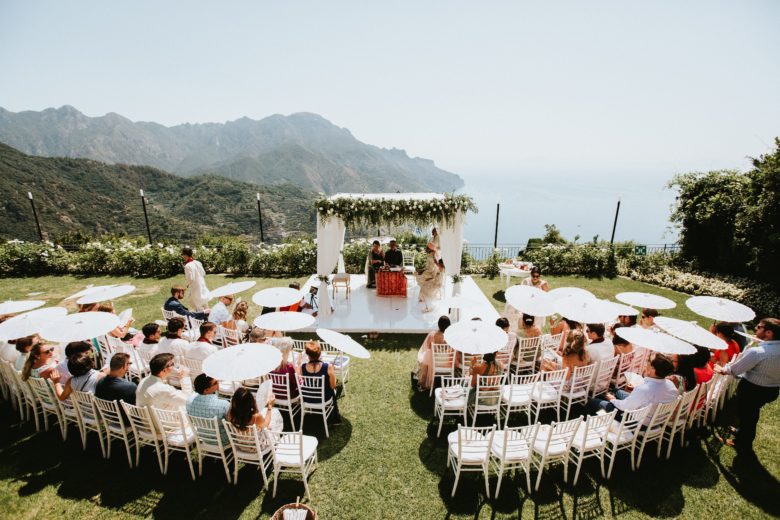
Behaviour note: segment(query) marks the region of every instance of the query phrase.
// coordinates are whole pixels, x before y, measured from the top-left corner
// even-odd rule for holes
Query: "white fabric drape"
[[[345,234],[345,223],[340,217],[332,216],[324,223],[318,215],[317,220],[317,272],[318,276],[327,276],[331,274],[339,261],[340,252],[343,246]],[[318,293],[319,303],[318,311],[320,315],[326,316],[331,314],[331,308],[329,300],[328,286],[326,282],[320,282]]]
[[[460,273],[462,261],[463,237],[463,221],[464,219],[462,211],[455,214],[450,222],[442,222],[438,228],[441,246],[440,254],[445,266],[446,273],[451,276]]]

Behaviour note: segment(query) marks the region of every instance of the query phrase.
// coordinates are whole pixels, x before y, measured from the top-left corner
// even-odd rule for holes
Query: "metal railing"
[[[509,258],[517,258],[521,252],[528,247],[524,244],[500,244],[495,248],[490,244],[465,244],[464,249],[475,261],[482,261],[486,260],[497,250],[500,258],[504,259]],[[628,250],[632,250],[638,254],[677,254],[680,250],[679,244],[636,244],[627,246],[621,245],[616,245],[614,249],[618,252]],[[569,247],[584,247],[589,244],[570,245]],[[542,245],[532,245],[530,249],[545,247]]]

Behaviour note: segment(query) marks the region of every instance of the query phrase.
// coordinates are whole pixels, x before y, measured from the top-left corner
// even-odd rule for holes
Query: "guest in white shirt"
[[[215,338],[217,328],[215,324],[211,322],[204,322],[200,327],[200,338],[195,342],[189,345],[186,350],[184,357],[189,359],[200,360],[202,361],[212,354],[218,352],[218,347],[212,344]]]
[[[615,350],[612,341],[604,337],[605,328],[603,324],[597,323],[587,325],[586,330],[587,337],[590,341],[586,349],[591,361],[596,362],[613,358],[615,354]]]
[[[14,343],[6,342],[0,339],[0,359],[6,361],[10,363],[15,363],[18,357],[18,352],[16,348]]]
[[[156,354],[168,353],[180,357],[184,357],[187,348],[190,343],[181,337],[185,327],[184,319],[179,318],[173,318],[168,321],[166,335],[158,342]]]
[[[645,426],[649,423],[657,405],[673,401],[678,398],[679,394],[674,384],[666,378],[674,369],[671,359],[666,355],[657,353],[651,360],[645,370],[644,383],[638,386],[630,393],[618,389],[615,394],[607,393],[604,400],[600,399],[591,399],[588,403],[586,409],[591,415],[599,409],[609,412],[615,409],[622,411],[630,411],[639,409],[648,405],[652,405],[644,421]]]
[[[14,345],[10,345],[13,347],[17,357],[12,363],[17,372],[21,372],[25,362],[33,345],[39,342],[37,335],[17,339]]]
[[[141,354],[145,354],[151,357],[157,354],[158,344],[161,337],[161,333],[160,326],[155,323],[148,323],[142,327],[142,331],[144,338],[137,348],[137,351]]]
[[[209,321],[215,324],[219,325],[231,319],[231,316],[228,307],[232,304],[234,297],[233,295],[228,295],[219,297],[218,301],[211,309],[209,316]]]
[[[170,354],[157,354],[150,360],[149,364],[151,375],[141,380],[136,391],[136,406],[152,406],[159,409],[172,410],[184,409],[187,401],[187,394],[166,383],[166,379],[171,375],[174,369],[174,357]]]
[[[59,381],[63,386],[67,384],[70,378],[72,377],[68,364],[69,359],[77,355],[84,353],[93,353],[93,348],[91,344],[85,341],[76,341],[67,344],[64,350],[64,358],[56,367],[56,369],[59,374]]]

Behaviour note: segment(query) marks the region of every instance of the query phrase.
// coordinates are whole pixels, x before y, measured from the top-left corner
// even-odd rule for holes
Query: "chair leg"
[[[456,476],[453,487],[451,495],[451,498],[455,496],[457,486],[460,474],[460,469],[458,466],[455,471],[456,471]]]
[[[191,457],[190,447],[187,447],[185,451],[185,456],[187,460],[189,467],[191,475],[192,480],[194,481],[195,479],[195,473],[192,461],[192,455]]]
[[[498,498],[500,490],[503,477],[504,471],[503,463],[500,464],[498,471],[498,478],[495,495],[495,498]]]
[[[437,438],[440,437],[442,427],[443,423],[444,414],[442,412],[439,416],[439,424],[437,432]]]
[[[274,477],[273,475],[274,480],[272,497],[275,498],[277,489],[277,485],[279,472],[279,467],[275,465],[274,470]]]
[[[323,412],[323,420],[326,436],[326,438],[329,438],[329,432],[327,422],[327,416],[325,412]]]
[[[486,494],[487,498],[490,498],[489,484],[488,475],[489,472],[487,467],[484,467],[483,470]]]
[[[539,465],[538,472],[538,474],[535,487],[535,491],[539,490],[541,480],[544,467],[544,460],[542,460]]]
[[[579,454],[579,456],[577,460],[575,473],[573,481],[573,485],[577,485],[578,478],[583,460],[583,454]],[[567,464],[565,467],[569,466]]]
[[[228,463],[226,458],[223,453],[222,459],[223,465],[223,466],[225,470],[226,476],[228,483],[231,483],[231,477]]]
[[[302,478],[305,490],[305,496],[309,498],[309,500],[311,500],[311,496],[307,480],[307,476],[305,470],[302,470]]]

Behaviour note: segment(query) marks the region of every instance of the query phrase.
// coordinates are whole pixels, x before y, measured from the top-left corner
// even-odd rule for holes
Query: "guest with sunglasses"
[[[165,382],[174,370],[174,356],[170,354],[157,354],[149,361],[150,375],[141,380],[136,391],[136,406],[153,406],[160,409],[171,410],[185,409],[188,395]]]
[[[539,267],[535,266],[531,268],[530,277],[524,279],[521,285],[525,285],[535,287],[547,292],[550,290],[549,286],[547,282],[541,278],[541,272]]]
[[[35,377],[47,379],[50,378],[56,367],[56,361],[54,358],[54,346],[43,343],[38,343],[32,346],[27,359],[22,370],[21,376],[23,381],[27,381],[30,377]]]

